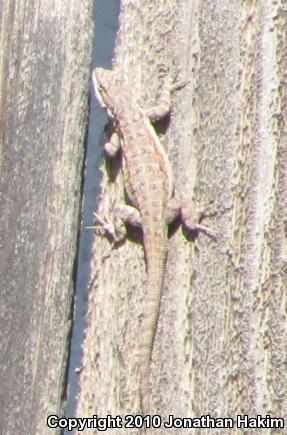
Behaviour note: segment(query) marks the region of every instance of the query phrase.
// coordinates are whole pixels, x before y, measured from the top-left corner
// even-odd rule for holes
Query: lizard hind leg
[[[165,212],[165,221],[167,225],[171,224],[179,215],[181,218],[181,223],[189,233],[196,231],[197,232],[202,232],[208,235],[212,238],[216,239],[217,232],[211,229],[206,226],[201,224],[201,220],[208,215],[208,210],[211,206],[206,207],[202,207],[199,211],[194,210],[194,207],[186,201],[179,197],[172,197],[167,205]]]
[[[172,223],[181,213],[181,205],[179,199],[175,198],[177,197],[172,197],[169,201],[166,207],[164,215],[164,219],[166,224],[168,225]]]
[[[116,204],[113,208],[113,213],[112,220],[106,217],[102,217],[98,214],[94,213],[95,218],[99,224],[98,227],[102,227],[105,233],[116,243],[122,241],[126,236],[126,228],[125,224],[127,223],[134,226],[139,227],[141,226],[141,216],[139,211],[135,208],[131,206],[123,204]]]

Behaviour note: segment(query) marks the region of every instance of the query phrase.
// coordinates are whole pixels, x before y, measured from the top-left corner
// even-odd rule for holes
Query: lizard
[[[125,237],[125,222],[142,227],[143,241],[147,271],[147,281],[145,295],[145,304],[141,326],[141,341],[139,345],[139,392],[142,415],[151,415],[149,376],[154,341],[159,314],[167,252],[168,232],[168,224],[179,214],[183,214],[183,209],[179,206],[175,197],[173,171],[166,152],[157,135],[152,123],[164,117],[170,113],[172,91],[182,86],[172,86],[173,82],[171,77],[167,76],[156,105],[148,110],[143,110],[132,95],[132,91],[118,71],[101,68],[96,68],[92,75],[93,84],[96,96],[100,104],[113,122],[115,130],[110,139],[104,146],[105,152],[110,156],[115,156],[120,148],[122,152],[122,166],[125,191],[131,205],[119,205],[114,207],[115,214],[119,217],[116,226],[103,220],[95,212],[95,217],[105,229],[113,239]],[[204,231],[208,229],[201,225],[192,225],[194,229]]]

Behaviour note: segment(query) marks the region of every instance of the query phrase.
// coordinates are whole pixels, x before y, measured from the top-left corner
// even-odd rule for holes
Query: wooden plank
[[[61,414],[62,410],[69,334],[71,325],[73,282],[73,269],[75,264],[81,190],[81,181],[88,108],[88,85],[92,35],[92,1],[64,0],[60,2],[49,0],[38,2],[17,0],[3,2],[0,7],[1,17],[0,109],[1,169],[0,192],[0,307],[0,327],[1,331],[0,348],[1,359],[0,382],[0,427],[3,434],[12,433],[47,434],[52,432],[46,425],[47,414]]]

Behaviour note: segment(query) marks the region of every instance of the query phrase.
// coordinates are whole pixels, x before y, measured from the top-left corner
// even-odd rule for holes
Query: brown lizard
[[[167,249],[167,238],[168,225],[181,211],[174,198],[174,185],[172,169],[167,155],[150,121],[158,120],[168,114],[170,110],[172,90],[180,86],[172,88],[171,78],[167,78],[156,106],[147,111],[143,110],[133,98],[131,89],[118,73],[114,71],[100,68],[96,68],[93,72],[93,82],[97,99],[114,123],[115,131],[110,141],[104,147],[109,156],[115,156],[120,146],[122,151],[124,185],[126,193],[132,206],[122,205],[115,207],[115,214],[122,217],[116,228],[96,215],[98,220],[108,233],[114,237],[122,237],[125,231],[124,222],[142,226],[144,248],[147,267],[147,281],[144,312],[141,327],[141,341],[139,345],[139,391],[143,416],[151,413],[150,402],[149,374],[153,345],[159,313]],[[196,229],[206,231],[206,227],[197,224]]]

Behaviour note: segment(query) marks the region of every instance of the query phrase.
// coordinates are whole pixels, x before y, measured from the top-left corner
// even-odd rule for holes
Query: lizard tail
[[[141,331],[139,357],[139,366],[140,396],[142,415],[149,415],[153,413],[150,407],[150,365],[155,335],[159,314],[163,282],[166,253],[166,234],[159,235],[157,232],[157,237],[145,237],[144,243],[146,252],[147,268],[147,282],[145,298],[145,305],[141,327]]]

